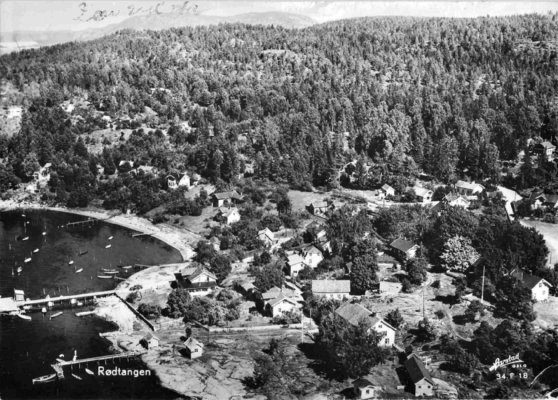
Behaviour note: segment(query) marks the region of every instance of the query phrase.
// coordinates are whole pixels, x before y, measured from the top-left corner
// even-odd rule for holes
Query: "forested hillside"
[[[111,192],[94,180],[98,164],[110,169],[122,159],[155,166],[164,171],[172,167],[192,171],[213,182],[231,182],[253,160],[255,176],[289,184],[293,187],[338,185],[340,169],[348,162],[359,158],[372,167],[357,179],[361,188],[374,188],[386,182],[399,190],[412,183],[421,171],[447,183],[462,177],[498,183],[502,178],[499,160],[513,160],[526,148],[528,138],[554,140],[558,131],[558,81],[556,55],[557,34],[556,15],[531,15],[500,18],[455,19],[369,18],[339,21],[298,30],[238,24],[138,32],[125,30],[91,42],[71,43],[11,54],[0,58],[0,74],[11,89],[4,101],[24,106],[21,132],[10,139],[0,138],[0,157],[7,161],[0,172],[4,191],[17,177],[27,181],[38,163],[52,162],[59,186],[68,194],[78,189],[89,198]],[[127,116],[133,120],[132,127],[163,129],[167,141],[141,131],[135,144],[119,142],[97,155],[87,154],[88,132],[105,127],[97,114],[83,111],[77,120],[58,107],[64,100],[85,99],[115,121]],[[540,175],[524,177],[523,184],[550,183],[554,177],[552,168],[542,165]],[[184,130],[179,123],[186,120],[194,130]],[[82,134],[86,142],[76,140]]]

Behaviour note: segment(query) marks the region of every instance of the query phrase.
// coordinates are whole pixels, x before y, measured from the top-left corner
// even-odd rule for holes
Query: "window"
[[[427,386],[428,389],[432,389],[431,388],[430,384],[429,386]]]
[[[198,352],[198,351],[197,347],[194,351],[194,352]]]
[[[381,324],[377,327],[380,329],[384,328],[383,327],[383,325]]]
[[[370,390],[368,389],[366,389],[366,394],[369,394],[370,392]]]
[[[386,338],[385,340],[385,344],[389,344],[389,338]]]

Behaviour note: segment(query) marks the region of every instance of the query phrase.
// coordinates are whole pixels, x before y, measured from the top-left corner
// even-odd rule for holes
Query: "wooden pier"
[[[17,304],[18,306],[33,305],[46,303],[51,302],[56,303],[54,302],[59,302],[67,300],[75,299],[79,299],[93,297],[99,297],[111,295],[116,293],[115,289],[108,291],[96,292],[77,294],[73,295],[63,296],[33,300],[18,301]]]
[[[134,264],[134,269],[143,269],[152,267],[156,266],[160,266],[158,265],[150,265],[138,264]]]
[[[88,220],[73,222],[67,223],[66,225],[67,227],[77,225],[83,224],[94,223],[98,222],[100,220],[94,219],[88,219]]]
[[[98,364],[104,361],[105,366],[108,360],[112,360],[112,361],[125,358],[127,360],[138,357],[146,353],[146,351],[138,352],[140,351],[131,351],[127,352],[103,356],[77,360],[73,361],[60,361],[55,364],[50,364],[56,373],[58,379],[64,379],[64,373],[62,367],[67,366],[72,366],[76,365],[79,367],[83,364],[94,363]]]

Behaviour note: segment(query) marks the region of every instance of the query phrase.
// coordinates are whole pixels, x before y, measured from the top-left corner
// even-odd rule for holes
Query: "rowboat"
[[[94,375],[93,371],[92,371],[87,368],[85,368],[86,373],[90,375]]]
[[[111,247],[110,243],[109,245],[106,246],[107,249]]]
[[[101,271],[106,273],[107,272],[115,272],[118,270],[114,269],[111,269],[101,268]]]
[[[118,271],[103,271],[104,274],[110,274],[112,275],[117,274],[120,272]]]
[[[42,232],[42,235],[45,236],[46,234],[46,232]]]
[[[72,265],[74,262],[75,261],[69,261],[69,265]]]
[[[56,374],[49,374],[51,375],[47,375],[32,379],[33,384],[40,383],[45,383],[53,381],[56,377]]]
[[[83,250],[85,251],[80,251],[79,254],[79,256],[81,256],[88,253],[88,250]]]
[[[18,314],[18,317],[25,320],[32,320],[32,318],[28,316],[22,314]]]
[[[31,258],[27,258],[23,261],[26,263],[30,262],[32,259]]]
[[[53,313],[50,317],[50,319],[52,319],[59,316],[63,314],[63,312],[59,311],[61,312],[58,312],[54,314]]]
[[[22,239],[22,241],[26,241],[30,238],[28,237],[26,237]]]
[[[97,275],[98,278],[103,279],[110,279],[114,276],[108,275]]]
[[[77,306],[83,306],[83,302],[78,301],[77,304]]]
[[[79,380],[82,380],[82,378],[72,373],[71,375],[75,378]]]
[[[112,240],[113,238],[113,236],[112,236],[108,238],[108,240]]]
[[[79,269],[74,273],[79,273],[83,271],[83,268],[81,268]]]
[[[121,268],[126,269],[130,269],[134,266],[130,265],[128,266],[124,266]]]
[[[39,252],[39,249],[38,248],[33,251],[35,253]]]
[[[20,273],[21,273],[23,269],[21,266],[17,268],[17,272]]]
[[[47,311],[47,310],[44,306],[41,310],[42,313],[46,313]]]

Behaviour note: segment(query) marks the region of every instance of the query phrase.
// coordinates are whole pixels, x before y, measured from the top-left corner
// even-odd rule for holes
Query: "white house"
[[[150,332],[148,332],[142,339],[148,350],[149,349],[160,346],[159,345],[159,338],[158,338]]]
[[[395,194],[395,189],[392,187],[386,184],[385,184],[380,188],[382,189],[379,189],[377,197],[381,199],[382,199],[388,196],[394,196]]]
[[[179,173],[178,186],[180,187],[184,186],[185,187],[190,188],[190,176],[186,173],[181,173],[180,175]]]
[[[419,246],[412,242],[400,238],[393,241],[390,246],[398,255],[404,259],[410,258],[414,258],[419,247]]]
[[[433,193],[432,191],[428,189],[416,186],[412,188],[412,189],[417,197],[419,202],[430,202],[432,199]]]
[[[302,248],[300,254],[303,258],[304,262],[312,268],[316,268],[320,262],[324,259],[322,252],[318,248],[313,245],[309,245]]]
[[[233,208],[222,208],[221,211],[221,218],[224,224],[230,225],[236,222],[240,221],[241,217],[237,208]]]
[[[136,168],[135,172],[138,173],[141,171],[145,172],[144,173],[144,174],[157,175],[158,171],[158,170],[156,167],[152,166],[138,166],[140,167]]]
[[[169,189],[176,189],[176,188],[184,186],[185,187],[190,188],[190,178],[188,174],[186,173],[181,173],[177,175],[171,174],[170,173],[167,177],[167,185]]]
[[[225,202],[234,203],[242,201],[243,197],[243,196],[239,194],[235,191],[230,191],[228,192],[214,193],[212,194],[212,198],[213,206],[216,207],[221,207],[226,204],[225,203]]]
[[[411,354],[407,359],[404,364],[412,384],[415,396],[432,396],[435,384],[435,383],[430,374],[426,369],[423,362],[415,354]]]
[[[460,194],[464,195],[465,196],[471,196],[477,194],[479,194],[483,192],[485,188],[481,185],[474,182],[468,182],[459,180],[455,185],[456,191]]]
[[[366,399],[370,399],[375,397],[375,386],[368,380],[364,378],[360,378],[352,382],[354,390],[355,398],[363,400]]]
[[[469,208],[469,207],[471,203],[468,199],[458,194],[459,195],[453,194],[449,194],[445,196],[444,200],[448,205],[465,209]]]
[[[190,358],[191,359],[199,358],[203,355],[203,351],[204,345],[200,342],[192,337],[189,337],[184,343],[186,351]]]
[[[552,161],[554,157],[554,152],[556,148],[553,144],[547,141],[543,142],[535,145],[533,151],[534,149],[534,152],[539,154],[543,156],[548,160],[546,161]]]
[[[327,210],[328,210],[328,206],[327,202],[323,201],[319,202],[315,202],[310,204],[309,207],[309,211],[314,215],[320,216],[324,216]]]
[[[344,298],[350,298],[350,280],[312,280],[312,292],[314,296],[323,296],[329,299],[336,299],[340,300]]]
[[[187,290],[191,296],[199,296],[206,295],[212,292],[217,285],[217,277],[213,273],[202,267],[197,268],[191,267],[187,267],[180,272],[181,278],[176,282],[180,287]]]
[[[275,299],[271,300],[267,304],[266,308],[273,318],[283,313],[293,311],[300,309],[303,306],[295,299],[291,297],[287,297],[284,293],[280,293]]]
[[[209,240],[210,244],[211,244],[215,251],[219,251],[220,249],[220,241],[218,237],[214,236],[212,236]]]
[[[125,165],[125,164],[129,164],[130,168],[133,168],[134,166],[134,162],[132,161],[121,160],[119,163],[118,167],[121,167]]]
[[[297,276],[301,270],[303,270],[307,265],[304,260],[300,255],[296,254],[290,256],[288,256],[287,261],[288,267],[289,265],[290,276],[293,277]]]
[[[169,189],[175,189],[178,187],[177,182],[177,181],[174,175],[169,175],[166,177],[167,181],[167,185]]]
[[[362,318],[367,319],[371,327],[370,329],[382,334],[382,338],[377,346],[384,347],[391,347],[395,341],[395,335],[396,329],[379,317],[359,304],[347,302],[339,307],[334,313],[351,324],[357,326]]]
[[[549,294],[549,290],[553,287],[549,282],[542,278],[528,274],[520,270],[515,270],[510,274],[522,282],[523,286],[530,290],[532,294],[532,299],[538,302],[548,301]]]
[[[265,229],[258,232],[258,238],[265,243],[266,246],[272,246],[274,242],[274,234],[270,229],[266,227]]]
[[[47,163],[42,167],[40,168],[38,172],[33,173],[34,178],[40,182],[48,182],[50,179],[51,167],[51,163]]]

